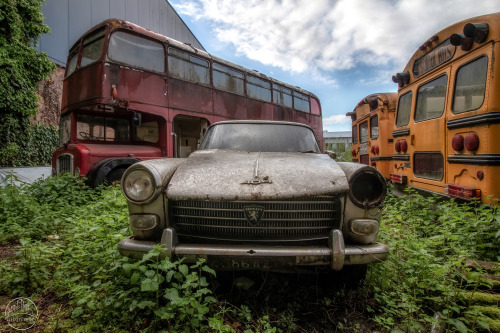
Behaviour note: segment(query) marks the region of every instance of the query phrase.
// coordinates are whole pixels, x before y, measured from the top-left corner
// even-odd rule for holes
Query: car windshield
[[[223,149],[254,152],[305,152],[320,153],[318,145],[313,131],[309,128],[297,125],[281,124],[272,123],[268,124],[264,123],[227,123],[225,124],[219,124],[210,128],[203,140],[200,149]]]

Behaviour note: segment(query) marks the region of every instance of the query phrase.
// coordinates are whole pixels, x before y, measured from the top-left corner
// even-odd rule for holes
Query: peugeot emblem
[[[263,215],[265,210],[264,207],[260,206],[246,206],[248,207],[244,207],[244,210],[245,216],[250,224],[255,227],[260,221]]]

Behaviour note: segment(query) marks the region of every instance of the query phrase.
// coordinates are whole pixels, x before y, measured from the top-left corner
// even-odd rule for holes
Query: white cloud
[[[328,83],[335,83],[331,71],[348,70],[360,65],[373,67],[384,66],[401,69],[419,45],[434,33],[457,21],[470,17],[500,10],[500,2],[493,1],[446,0],[442,1],[428,0],[284,0],[248,0],[244,2],[229,0],[188,0],[174,6],[177,11],[208,22],[214,32],[218,42],[233,44],[238,54],[271,66],[275,66],[290,72],[300,73],[311,72],[316,78]]]
[[[329,125],[351,123],[351,117],[350,117],[343,115],[334,115],[327,117],[323,117],[323,124],[325,127]]]

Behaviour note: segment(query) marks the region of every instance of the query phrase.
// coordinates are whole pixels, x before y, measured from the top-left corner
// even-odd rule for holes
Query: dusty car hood
[[[253,153],[223,150],[202,150],[193,153],[177,169],[170,181],[166,190],[167,198],[178,200],[186,199],[237,200],[247,200],[298,197],[348,191],[348,183],[344,173],[337,163],[328,156],[323,154],[301,153]]]

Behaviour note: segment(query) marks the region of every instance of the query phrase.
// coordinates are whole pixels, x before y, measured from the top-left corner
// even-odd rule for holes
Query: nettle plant
[[[425,197],[409,190],[406,198],[387,197],[385,204],[381,239],[391,247],[391,256],[387,262],[372,267],[368,281],[373,291],[377,306],[369,309],[375,314],[374,320],[384,328],[398,328],[404,331],[416,331],[425,330],[434,325],[439,325],[463,332],[469,329],[484,328],[488,326],[480,313],[471,309],[466,299],[462,296],[464,289],[476,290],[477,288],[490,287],[480,278],[480,273],[473,273],[464,263],[466,259],[499,261],[498,240],[500,233],[500,215],[496,206],[485,206],[474,203],[466,204],[435,197]]]

